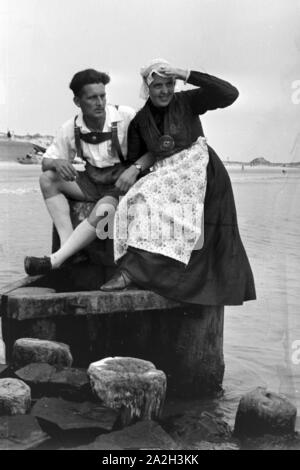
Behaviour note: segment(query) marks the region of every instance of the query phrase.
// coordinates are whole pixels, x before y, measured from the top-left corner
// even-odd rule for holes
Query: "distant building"
[[[256,158],[251,161],[250,162],[250,166],[265,165],[271,165],[271,162],[270,162],[264,158],[263,157],[259,157],[257,158]]]

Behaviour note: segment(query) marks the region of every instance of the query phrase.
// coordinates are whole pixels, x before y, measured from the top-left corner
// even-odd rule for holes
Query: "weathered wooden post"
[[[70,344],[75,366],[86,367],[91,363],[105,357],[118,356],[133,357],[151,361],[157,369],[164,371],[167,377],[167,391],[186,397],[198,397],[202,395],[212,395],[221,389],[224,370],[223,345],[224,306],[201,306],[189,307],[166,299],[152,292],[140,290],[106,293],[98,290],[102,281],[109,276],[114,268],[111,254],[106,253],[102,241],[98,240],[88,248],[90,261],[58,270],[50,275],[37,278],[24,278],[25,290],[17,291],[23,284],[4,289],[1,299],[1,306],[3,329],[3,336],[7,352],[7,361],[11,359],[12,346],[17,338],[28,337],[47,339]],[[75,226],[91,211],[91,204],[71,202],[71,210]],[[32,287],[55,289],[55,293],[44,293],[38,289],[33,292]]]

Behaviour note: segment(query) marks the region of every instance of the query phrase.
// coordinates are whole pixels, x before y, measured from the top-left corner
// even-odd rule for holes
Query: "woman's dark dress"
[[[250,265],[239,234],[233,193],[229,176],[222,162],[212,148],[209,147],[209,162],[207,168],[207,187],[204,205],[204,244],[201,250],[194,250],[187,266],[171,258],[130,247],[127,253],[120,261],[120,268],[127,272],[136,284],[166,297],[186,303],[208,305],[237,305],[256,298],[254,281]],[[130,125],[128,141],[128,153],[130,161],[135,161],[147,151],[151,151],[157,158],[166,158],[172,154],[190,146],[199,136],[203,136],[202,126],[198,115],[203,114],[208,110],[229,106],[238,97],[238,91],[229,83],[212,76],[198,72],[191,72],[188,82],[201,88],[175,93],[171,103],[167,108],[156,108],[148,101],[138,113]],[[175,142],[175,149],[162,153],[159,148],[158,139],[163,134],[171,135]]]

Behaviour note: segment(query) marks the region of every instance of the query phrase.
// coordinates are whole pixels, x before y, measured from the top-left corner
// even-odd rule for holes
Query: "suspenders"
[[[74,120],[74,129],[75,143],[77,155],[80,159],[85,159],[85,155],[84,157],[81,144],[81,140],[83,140],[93,144],[94,143],[100,143],[108,140],[112,140],[112,146],[116,151],[121,162],[121,163],[125,163],[125,161],[121,148],[118,136],[117,122],[111,122],[111,132],[104,132],[100,133],[92,132],[88,134],[82,134],[79,127],[77,126],[76,121],[78,116],[76,116]],[[118,109],[118,106],[115,107]]]
[[[119,141],[118,135],[117,122],[112,122],[111,126],[112,130],[112,137],[111,135],[112,144],[113,148],[117,151],[118,156],[121,162],[122,163],[126,162],[122,153],[121,147]]]
[[[84,159],[80,138],[80,129],[77,125],[76,123],[77,115],[74,120],[74,129],[75,143],[77,156],[81,159]]]

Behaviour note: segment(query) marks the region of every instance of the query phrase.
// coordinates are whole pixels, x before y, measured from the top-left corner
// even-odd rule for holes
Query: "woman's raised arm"
[[[206,111],[229,106],[238,98],[239,94],[238,89],[229,83],[229,82],[208,74],[196,71],[191,71],[186,83],[199,87],[198,89],[190,90],[183,92],[188,100],[191,108],[194,114],[204,114]]]

